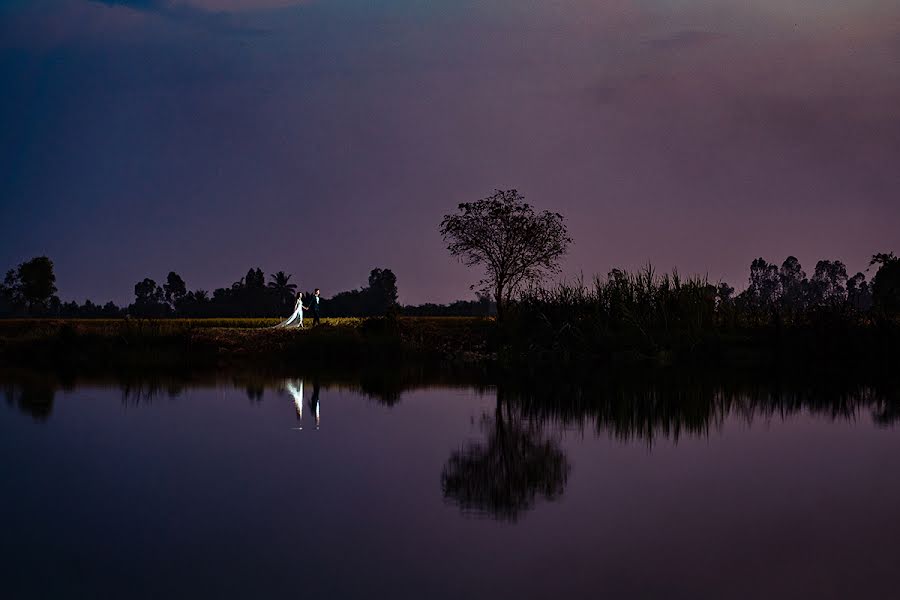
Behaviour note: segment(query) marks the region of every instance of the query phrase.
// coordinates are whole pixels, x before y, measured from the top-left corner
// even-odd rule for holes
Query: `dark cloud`
[[[151,13],[206,29],[219,32],[248,34],[263,33],[258,29],[249,27],[234,16],[225,12],[207,10],[182,2],[177,2],[173,0],[89,0],[93,2],[110,6],[120,6],[143,12]]]

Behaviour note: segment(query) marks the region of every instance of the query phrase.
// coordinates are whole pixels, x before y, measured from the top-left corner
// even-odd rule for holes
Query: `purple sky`
[[[446,301],[471,295],[467,286],[478,278],[448,256],[437,230],[442,214],[500,188],[517,187],[534,205],[564,213],[575,243],[563,266],[566,278],[652,262],[660,269],[705,274],[742,287],[756,255],[779,261],[794,253],[809,273],[819,258],[841,258],[852,272],[864,269],[872,253],[900,249],[900,5],[894,0],[558,0],[395,0],[0,0],[0,267],[4,270],[36,254],[54,258],[62,298],[129,301],[135,281],[177,270],[192,288],[229,285],[252,267],[291,272],[303,288],[321,287],[326,295],[363,285],[371,267],[390,267],[397,273],[402,302]]]

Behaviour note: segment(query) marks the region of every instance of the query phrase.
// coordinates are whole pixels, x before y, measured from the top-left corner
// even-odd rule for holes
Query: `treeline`
[[[406,316],[418,316],[422,317],[433,316],[482,317],[496,315],[496,304],[488,295],[476,294],[477,299],[473,301],[459,300],[446,304],[427,303],[419,305],[407,305],[402,308],[402,314]]]
[[[596,277],[591,284],[580,283],[529,289],[514,303],[511,316],[521,323],[529,339],[537,335],[595,337],[610,334],[638,335],[657,346],[667,337],[730,328],[807,323],[827,315],[869,319],[900,314],[900,257],[885,253],[873,255],[870,268],[876,270],[871,281],[861,272],[849,277],[845,264],[837,260],[820,260],[809,276],[795,257],[788,257],[779,265],[759,258],[751,262],[748,287],[739,294],[726,282],[714,284],[699,278],[683,279],[677,274],[657,276],[650,267],[634,274],[615,269],[604,278]],[[170,271],[162,285],[148,277],[134,285],[134,300],[130,305],[60,302],[52,260],[38,256],[7,272],[0,289],[0,317],[114,318],[128,315],[136,317],[278,317],[291,312],[298,289],[290,274],[279,271],[268,276],[259,268],[249,269],[244,277],[211,293],[201,289],[190,290],[181,275]],[[397,278],[390,269],[375,268],[370,273],[366,287],[321,297],[323,314],[328,317],[359,317],[399,314],[411,316],[486,316],[496,314],[496,305],[488,296],[478,295],[475,301],[399,306]]]
[[[285,316],[292,311],[298,289],[291,281],[292,275],[279,271],[268,276],[258,267],[249,269],[246,275],[227,287],[217,288],[211,293],[202,289],[189,290],[186,281],[176,272],[169,272],[162,284],[148,277],[134,284],[134,302],[122,308],[112,302],[101,305],[88,300],[81,304],[73,301],[62,302],[57,295],[56,280],[53,262],[47,257],[36,257],[7,272],[0,289],[0,317],[116,318],[127,316],[146,318],[175,318],[274,317]],[[492,314],[493,304],[489,299],[481,297],[476,301],[458,301],[448,305],[430,304],[399,307],[396,275],[389,269],[376,268],[370,272],[366,286],[328,296],[322,295],[322,313],[328,317],[360,317],[379,316],[392,313],[420,316],[485,316]],[[313,290],[304,290],[304,296],[311,296]]]
[[[271,274],[266,282],[266,274],[259,268],[251,268],[245,276],[228,287],[215,289],[211,295],[204,290],[189,291],[183,279],[176,272],[170,272],[162,286],[148,278],[134,285],[135,301],[126,308],[128,315],[144,317],[275,317],[289,314],[293,308],[298,290],[296,284],[291,282],[292,276],[282,271]],[[398,293],[395,276],[391,269],[376,269],[371,270],[367,286],[357,290],[342,292],[322,301],[330,316],[371,316],[383,314],[397,303]],[[304,290],[304,297],[312,296],[312,290]]]

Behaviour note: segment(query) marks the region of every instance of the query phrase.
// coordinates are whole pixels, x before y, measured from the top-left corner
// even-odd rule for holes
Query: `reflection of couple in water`
[[[285,320],[274,326],[276,328],[304,328],[303,323],[304,311],[309,311],[312,313],[313,325],[318,325],[320,321],[320,306],[321,302],[320,295],[320,289],[316,288],[313,293],[312,299],[309,306],[304,306],[303,292],[297,292],[296,301],[293,313]]]
[[[295,430],[302,430],[303,406],[303,380],[301,379],[296,381],[296,386],[293,381],[286,382],[286,389],[293,398],[298,421],[298,426]],[[318,381],[314,381],[313,386],[313,391],[309,401],[309,407],[315,416],[316,429],[318,430],[320,425],[320,412],[319,395],[320,387]]]

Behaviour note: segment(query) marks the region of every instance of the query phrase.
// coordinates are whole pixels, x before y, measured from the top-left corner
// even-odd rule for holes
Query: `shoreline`
[[[112,320],[22,319],[0,321],[0,362],[7,366],[63,369],[70,371],[105,369],[195,369],[200,370],[269,368],[287,370],[339,365],[347,370],[362,367],[398,368],[402,365],[453,366],[475,370],[560,372],[601,369],[638,368],[797,369],[815,371],[851,370],[897,372],[900,329],[896,325],[823,328],[801,326],[701,332],[686,336],[670,335],[665,346],[651,347],[627,336],[608,336],[579,343],[592,351],[584,352],[576,345],[540,345],[513,329],[503,327],[490,318],[444,317],[402,317],[358,319],[324,319],[321,326],[299,330],[266,328],[272,319],[123,319]]]

